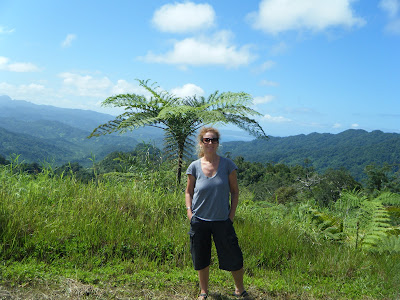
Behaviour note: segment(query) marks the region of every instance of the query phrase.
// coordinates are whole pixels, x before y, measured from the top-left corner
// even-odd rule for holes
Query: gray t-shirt
[[[230,195],[229,176],[232,171],[237,169],[237,167],[233,161],[227,158],[221,157],[216,174],[212,177],[207,177],[203,172],[201,168],[201,160],[199,159],[191,163],[187,169],[186,174],[190,174],[194,176],[196,180],[194,189],[194,193],[192,201],[192,209],[193,215],[200,219],[208,221],[223,221],[228,219],[230,208]]]

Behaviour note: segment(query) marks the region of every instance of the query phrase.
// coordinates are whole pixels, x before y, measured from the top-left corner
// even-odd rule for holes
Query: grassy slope
[[[82,184],[68,178],[49,178],[45,173],[34,179],[26,175],[13,175],[8,169],[0,169],[0,250],[2,262],[0,269],[0,297],[7,296],[18,298],[33,299],[49,297],[60,299],[70,298],[135,299],[192,299],[198,292],[196,272],[192,270],[187,232],[189,224],[185,218],[184,197],[182,192],[167,191],[168,183],[163,175],[158,174],[128,181],[114,180],[97,184]],[[299,230],[295,224],[288,222],[270,222],[275,216],[269,209],[254,205],[246,194],[242,196],[235,224],[245,259],[246,285],[255,299],[393,299],[399,297],[400,267],[400,257],[356,252],[346,246],[320,240]],[[230,294],[234,288],[229,274],[218,270],[217,262],[213,259],[210,285],[211,299],[231,299]]]

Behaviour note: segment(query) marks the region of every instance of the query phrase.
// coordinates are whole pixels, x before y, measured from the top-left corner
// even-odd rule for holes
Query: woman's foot
[[[203,293],[202,293],[198,296],[198,300],[203,300],[207,299],[208,295],[209,294]]]
[[[240,293],[236,292],[235,291],[234,296],[239,297],[237,298],[243,297],[241,298],[245,298],[249,297],[249,295],[245,289],[244,291]]]

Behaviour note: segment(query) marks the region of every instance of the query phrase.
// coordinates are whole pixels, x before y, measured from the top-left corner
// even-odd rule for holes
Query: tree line
[[[254,201],[266,201],[285,204],[291,202],[296,202],[312,198],[316,200],[320,206],[327,206],[337,201],[344,191],[362,191],[366,194],[371,195],[375,193],[386,191],[394,193],[400,193],[400,172],[396,167],[388,164],[379,165],[373,164],[366,166],[364,181],[358,181],[345,169],[329,169],[324,172],[316,171],[310,160],[305,160],[302,164],[292,165],[280,163],[270,163],[250,162],[240,156],[232,159],[238,167],[238,179],[241,186],[251,191],[254,196]],[[151,144],[141,143],[136,146],[134,150],[129,152],[115,151],[106,156],[103,160],[96,162],[95,157],[92,158],[92,166],[88,168],[81,165],[77,162],[68,163],[50,170],[53,175],[62,176],[72,176],[76,179],[86,183],[100,178],[114,176],[143,177],[165,170],[169,172],[168,176],[174,177],[174,168],[176,160],[168,158],[161,150]],[[43,165],[36,163],[30,163],[18,162],[17,156],[8,160],[0,155],[0,165],[10,165],[16,171],[35,175],[49,168],[53,168],[49,165]],[[189,164],[191,160],[184,160],[183,169]],[[176,184],[172,179],[169,183],[172,189]],[[230,157],[227,152],[225,156]],[[181,175],[184,181],[185,176]]]

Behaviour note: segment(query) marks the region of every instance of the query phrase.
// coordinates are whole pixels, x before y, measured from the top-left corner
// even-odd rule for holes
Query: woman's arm
[[[239,198],[239,191],[237,179],[237,171],[235,170],[231,172],[229,176],[229,182],[231,198],[231,206],[229,216],[229,217],[233,222],[234,216],[235,218],[236,209],[238,204]]]
[[[194,176],[190,174],[188,175],[187,186],[185,192],[185,200],[187,211],[187,215],[189,220],[191,220],[192,216],[192,211],[191,206],[192,208],[192,203],[194,191],[195,182],[196,180]]]

